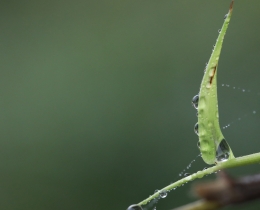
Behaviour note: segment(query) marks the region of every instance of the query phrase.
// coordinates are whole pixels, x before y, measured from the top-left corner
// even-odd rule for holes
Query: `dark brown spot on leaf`
[[[213,76],[210,77],[210,83],[211,85],[216,72],[216,65],[213,70]]]

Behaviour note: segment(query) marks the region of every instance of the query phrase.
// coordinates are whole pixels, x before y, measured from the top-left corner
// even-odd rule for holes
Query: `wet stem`
[[[186,177],[175,182],[167,186],[160,190],[159,190],[155,193],[139,203],[138,205],[144,205],[148,203],[152,200],[159,197],[160,196],[160,192],[168,192],[190,181],[200,178],[205,177],[203,176],[208,175],[223,169],[238,167],[246,165],[256,164],[260,164],[260,153],[255,153],[250,155],[234,158],[224,162],[219,163],[215,166],[214,166],[202,171],[199,171]]]

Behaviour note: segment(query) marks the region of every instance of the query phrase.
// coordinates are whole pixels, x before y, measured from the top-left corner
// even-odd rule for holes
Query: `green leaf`
[[[206,68],[202,81],[199,94],[198,111],[198,133],[200,146],[200,150],[202,155],[203,160],[208,164],[212,164],[235,158],[230,148],[221,131],[219,123],[218,101],[217,98],[217,69],[222,46],[224,37],[226,33],[230,20],[232,14],[233,4],[234,1],[232,1],[228,13],[225,17],[224,23],[218,37],[212,53]]]

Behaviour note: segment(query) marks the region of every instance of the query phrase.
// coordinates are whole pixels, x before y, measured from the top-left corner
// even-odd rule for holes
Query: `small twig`
[[[219,208],[218,204],[204,200],[201,200],[185,205],[184,206],[173,209],[171,210],[215,210]]]
[[[229,176],[224,172],[219,172],[218,179],[212,182],[200,184],[196,185],[193,190],[195,194],[203,199],[199,201],[180,207],[172,210],[214,210],[226,206],[233,204],[243,203],[255,199],[260,198],[260,174],[249,176],[243,177],[239,179],[234,179]]]

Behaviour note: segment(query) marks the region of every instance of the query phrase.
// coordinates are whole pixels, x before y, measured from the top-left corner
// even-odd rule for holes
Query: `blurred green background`
[[[0,94],[1,118],[0,159],[1,169],[0,193],[1,197],[0,208],[5,210],[86,209],[126,209],[130,204],[137,203],[149,196],[156,189],[161,188],[176,180],[176,177],[199,152],[196,146],[198,139],[193,130],[196,119],[195,111],[191,104],[191,98],[198,92],[205,64],[208,60],[230,2],[225,0],[211,1],[206,0],[138,1],[105,1],[59,0],[33,1],[3,0],[0,9],[0,47],[1,59]],[[224,134],[236,156],[249,154],[260,151],[259,131],[260,115],[259,77],[260,55],[260,1],[249,1],[236,0],[234,7],[234,12],[225,40],[218,71],[220,120],[222,127],[234,121]],[[189,195],[190,183],[171,193],[167,198],[157,204],[157,209],[170,209],[195,200]],[[255,165],[229,170],[235,177],[259,172],[259,166]],[[259,209],[260,203],[254,202],[235,209]],[[221,86],[222,83],[252,91],[244,92]],[[187,172],[195,172],[207,166],[202,162],[192,168]],[[215,175],[211,175],[207,179],[215,179]],[[251,114],[253,110],[257,111],[256,115]]]

